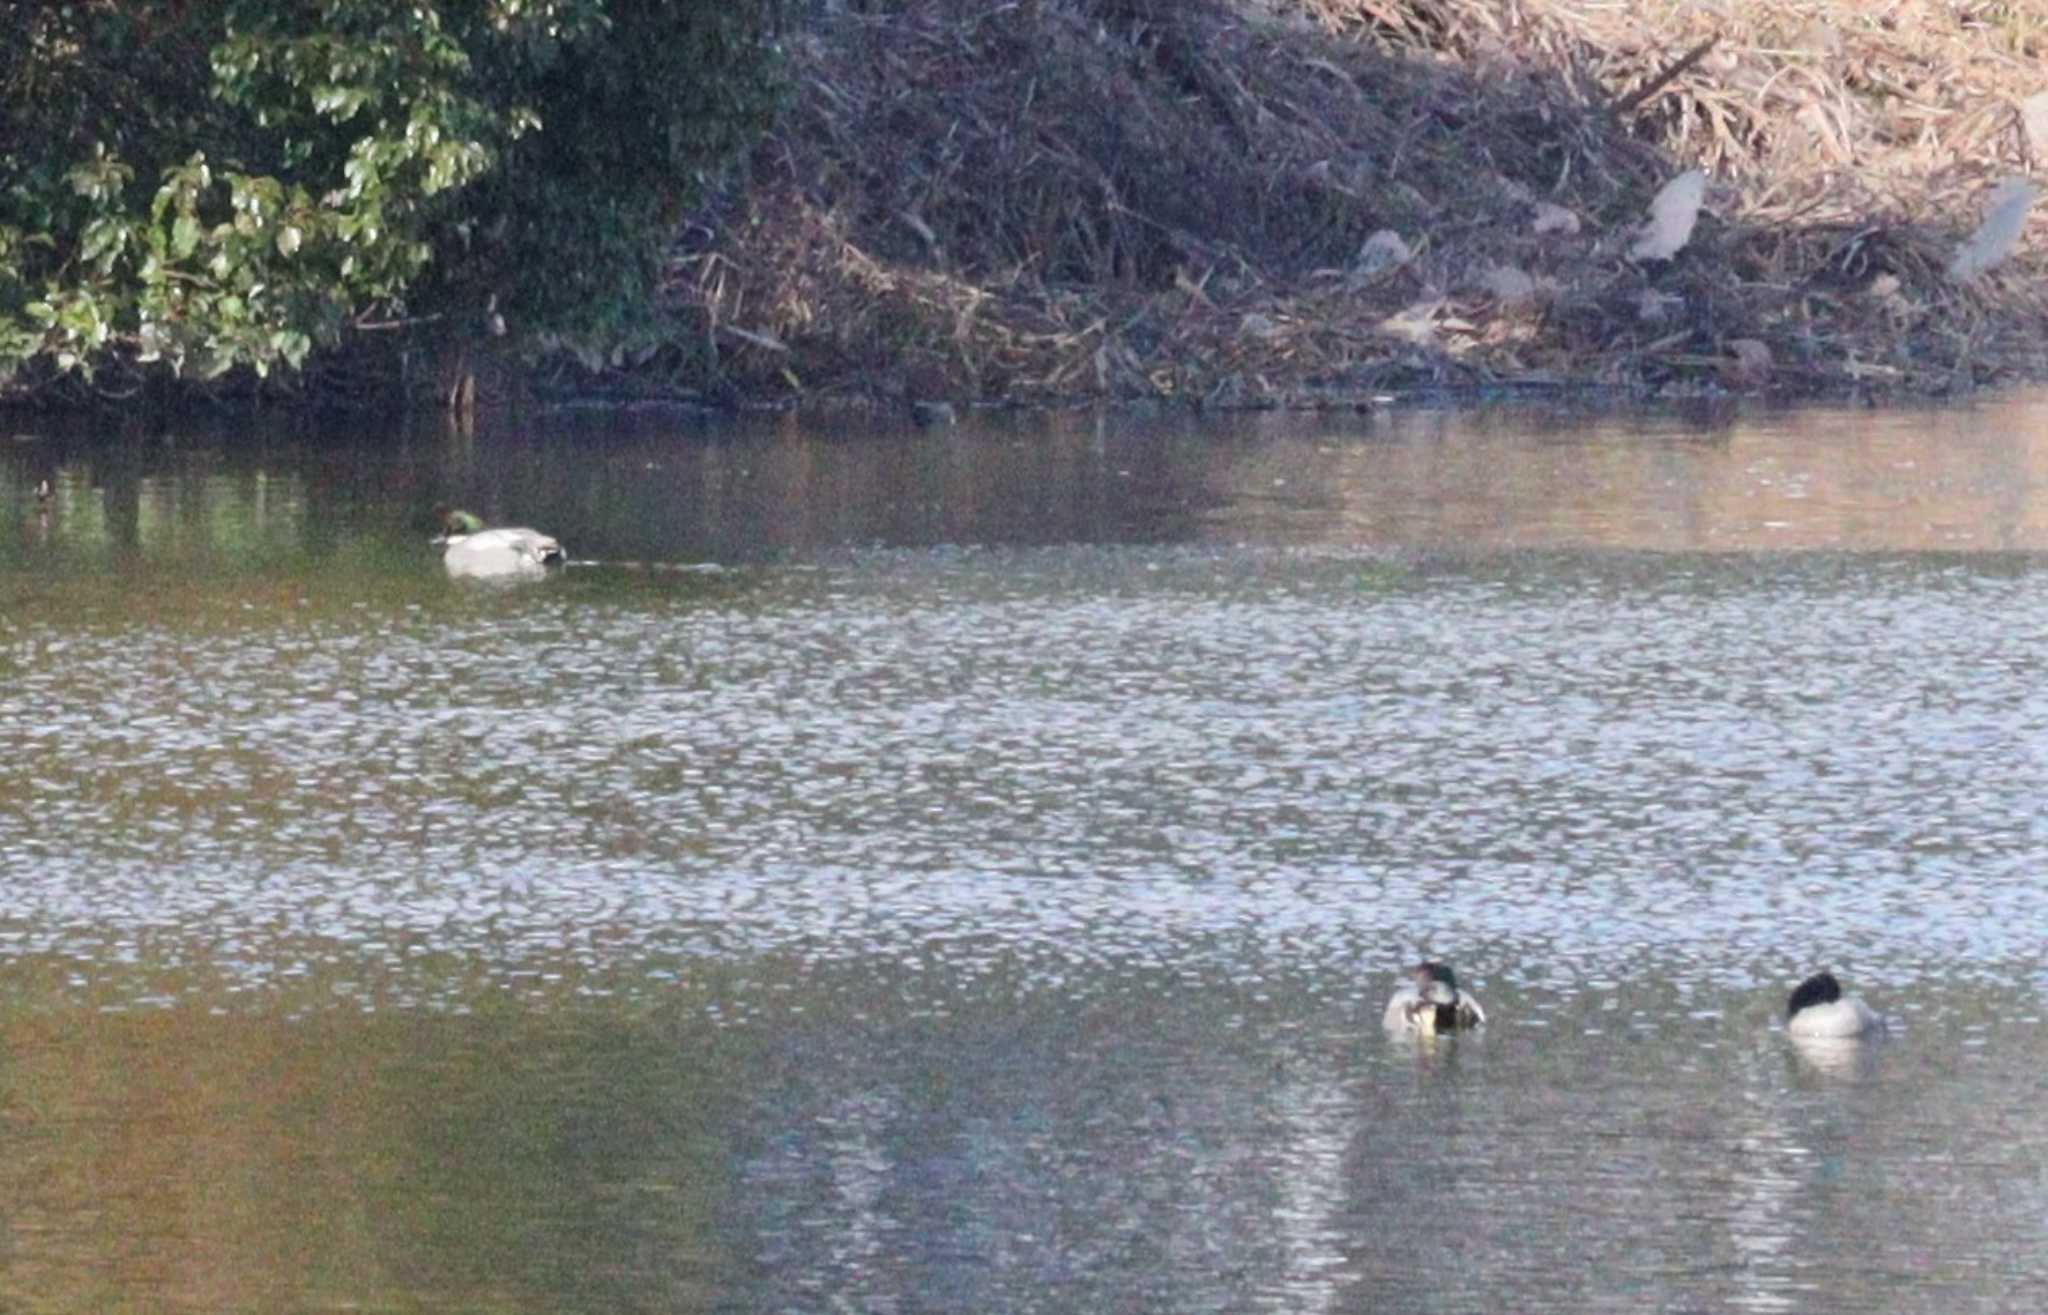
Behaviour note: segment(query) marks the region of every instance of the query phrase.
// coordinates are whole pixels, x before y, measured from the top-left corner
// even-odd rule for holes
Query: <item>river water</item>
[[[1629,414],[1518,410],[1174,421],[1117,416],[996,417],[937,432],[642,416],[549,418],[472,434],[280,426],[94,434],[10,421],[0,477],[0,1311],[1999,1311],[2048,1303],[2048,1128],[2043,1125],[2048,739],[2048,408],[2023,396],[1961,409]],[[450,581],[426,541],[441,501],[559,535],[571,565],[530,585]],[[1403,967],[1425,954],[1450,959],[1490,1014],[1480,1032],[1431,1042],[1382,1035],[1378,1016]],[[1785,992],[1824,965],[1891,1019],[1882,1044],[1802,1051],[1782,1031]]]

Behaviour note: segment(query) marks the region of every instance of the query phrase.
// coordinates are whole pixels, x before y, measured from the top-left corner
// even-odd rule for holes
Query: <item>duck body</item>
[[[1845,1039],[1865,1036],[1884,1030],[1884,1020],[1859,998],[1845,995],[1832,973],[1824,971],[1809,977],[1794,989],[1788,1001],[1786,1029],[1790,1036],[1809,1039]]]
[[[544,575],[550,565],[559,565],[565,558],[558,540],[532,529],[521,527],[500,527],[468,534],[448,536],[445,540],[444,564],[451,577],[515,577]]]
[[[451,577],[511,579],[544,575],[548,567],[561,564],[566,557],[558,539],[527,527],[485,528],[482,521],[470,512],[446,509],[443,514],[443,533],[432,541],[444,547],[444,564]]]
[[[1383,1027],[1389,1032],[1431,1035],[1474,1028],[1485,1022],[1485,1012],[1475,998],[1459,989],[1454,972],[1447,964],[1426,961],[1409,970],[1409,980],[1397,988],[1387,1005],[1383,1017]]]

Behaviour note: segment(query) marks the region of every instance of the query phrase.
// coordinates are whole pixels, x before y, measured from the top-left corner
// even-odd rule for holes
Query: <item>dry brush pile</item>
[[[795,97],[740,190],[690,226],[670,280],[677,306],[703,330],[692,376],[744,398],[1062,399],[1141,396],[1248,405],[1337,404],[1380,392],[1601,384],[1637,389],[1874,387],[1929,392],[2044,371],[2041,259],[2023,243],[2031,191],[2014,181],[2048,145],[2048,101],[2035,57],[2048,32],[2022,5],[1974,13],[1918,0],[1868,7],[1762,0],[1601,6],[1510,0],[895,0],[853,13],[835,5],[787,34]]]

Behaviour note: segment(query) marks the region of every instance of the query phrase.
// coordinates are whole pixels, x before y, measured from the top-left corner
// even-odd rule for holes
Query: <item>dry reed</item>
[[[672,268],[674,302],[702,331],[682,378],[740,398],[1056,401],[1087,397],[1167,397],[1230,405],[1332,405],[1386,392],[1604,384],[1640,390],[1865,388],[1931,392],[2043,372],[2041,256],[2026,247],[1966,282],[1949,271],[1997,181],[2032,164],[2046,26],[2010,16],[2003,27],[1924,0],[1866,8],[1792,0],[1591,5],[1519,0],[899,0],[858,13],[827,5],[786,34],[795,97],[741,189],[693,224]],[[1711,178],[1697,228],[1669,259],[1630,258],[1658,190],[1691,167]]]

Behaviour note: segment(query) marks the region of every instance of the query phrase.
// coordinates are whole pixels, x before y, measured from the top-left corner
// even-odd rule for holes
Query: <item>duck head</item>
[[[1789,996],[1786,1012],[1788,1020],[1805,1008],[1833,1003],[1841,999],[1842,991],[1837,979],[1827,970],[1808,976]]]
[[[434,514],[442,532],[432,541],[438,544],[446,544],[463,537],[481,532],[485,527],[483,520],[475,514],[463,509],[455,508],[443,504],[435,507]]]
[[[1435,961],[1423,961],[1407,971],[1407,979],[1390,1000],[1384,1018],[1387,1029],[1429,1035],[1471,1028],[1485,1021],[1485,1014],[1476,1001],[1461,990],[1454,972],[1449,965]]]
[[[1449,965],[1434,961],[1425,961],[1416,965],[1410,973],[1418,994],[1423,1000],[1446,1005],[1456,1005],[1460,994],[1454,971]]]

